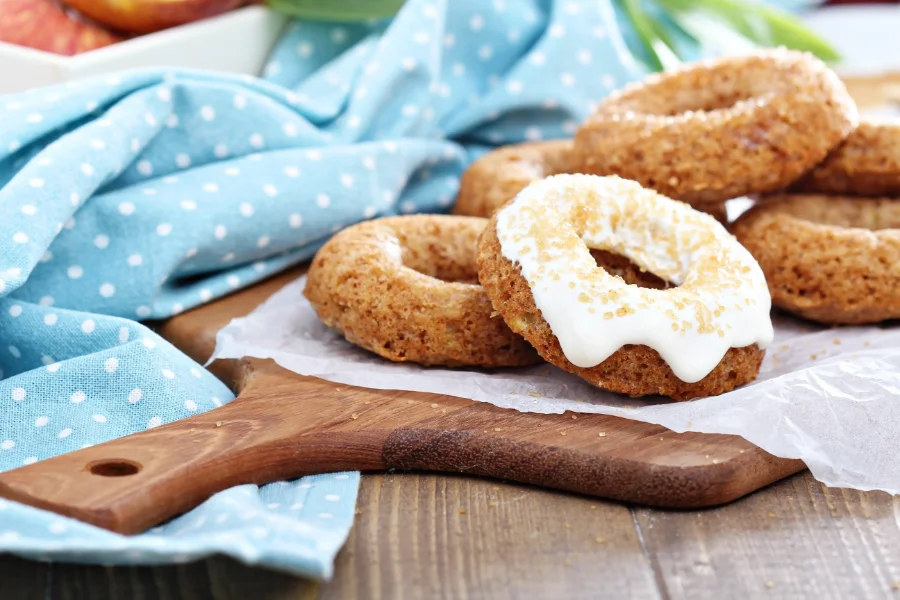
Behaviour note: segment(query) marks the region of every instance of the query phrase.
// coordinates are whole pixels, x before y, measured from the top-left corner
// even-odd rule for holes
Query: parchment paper
[[[831,486],[900,493],[900,327],[861,327],[825,328],[776,314],[776,335],[756,382],[720,396],[675,403],[658,398],[638,400],[598,390],[574,376],[549,365],[492,371],[430,368],[393,363],[352,345],[325,327],[302,295],[303,277],[282,289],[245,318],[235,319],[218,333],[214,358],[269,357],[288,370],[345,384],[380,389],[396,389],[448,394],[527,412],[560,413],[567,411],[605,414],[658,424],[678,432],[691,431],[739,435],[776,456],[802,459],[817,479]]]

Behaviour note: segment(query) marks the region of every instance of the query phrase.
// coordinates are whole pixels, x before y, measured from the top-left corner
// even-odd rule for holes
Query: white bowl
[[[239,9],[223,15],[132,39],[78,55],[69,57],[0,42],[0,94],[13,93],[41,86],[66,82],[80,78],[132,68],[173,66],[214,70],[233,73],[258,75],[287,21],[285,16],[263,7],[253,6]]]

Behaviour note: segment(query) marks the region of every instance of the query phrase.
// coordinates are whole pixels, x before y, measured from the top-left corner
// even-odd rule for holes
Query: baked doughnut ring
[[[699,207],[746,195],[783,189],[815,166],[853,130],[858,120],[857,110],[843,83],[820,61],[809,54],[779,49],[742,57],[697,62],[675,71],[652,75],[609,96],[576,132],[573,161],[576,172],[626,177],[669,196]]]
[[[323,322],[353,343],[393,361],[429,365],[499,367],[539,363],[539,356],[525,340],[511,332],[502,319],[496,317],[490,301],[477,281],[475,259],[476,239],[488,221],[479,218],[433,215],[416,215],[384,218],[361,223],[339,232],[318,251],[309,269],[304,293]]]
[[[529,185],[513,201],[497,211],[478,240],[478,277],[495,307],[513,331],[524,336],[546,360],[602,388],[635,396],[661,394],[679,400],[722,393],[755,379],[773,331],[769,315],[770,299],[762,271],[747,251],[713,218],[621,178],[584,175],[557,175]],[[605,272],[587,251],[590,246],[628,257],[641,268],[681,287],[659,290],[636,287]]]
[[[829,324],[860,324],[900,318],[900,199],[787,194],[766,197],[736,220],[732,227],[733,233],[758,261],[766,276],[774,305],[809,319]]]
[[[490,216],[531,182],[556,174],[571,172],[572,140],[552,140],[524,143],[501,147],[482,156],[470,165],[461,178],[457,201],[452,214],[485,217]]]
[[[865,119],[838,148],[831,152],[825,160],[792,187],[792,191],[807,193],[820,193],[859,196],[882,196],[891,197],[900,196],[900,121],[878,122]]]

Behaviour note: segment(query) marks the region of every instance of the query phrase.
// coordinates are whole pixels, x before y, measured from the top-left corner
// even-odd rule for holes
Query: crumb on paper
[[[815,360],[818,358],[817,354],[811,354],[809,358],[814,361]]]
[[[459,512],[460,515],[462,515],[466,514],[466,510],[464,509],[460,509]]]
[[[870,342],[869,341],[865,341],[864,343],[864,347],[868,347],[870,346]]]
[[[783,344],[779,346],[778,350],[782,351],[786,351],[790,348],[789,347],[787,344]]]
[[[835,345],[839,345],[841,344],[841,340],[837,338],[836,337],[833,341],[834,346]]]

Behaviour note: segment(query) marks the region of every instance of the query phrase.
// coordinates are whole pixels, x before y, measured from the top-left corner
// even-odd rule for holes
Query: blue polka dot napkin
[[[0,98],[0,470],[6,470],[212,409],[233,399],[232,393],[204,369],[141,324],[141,320],[166,318],[251,284],[310,257],[333,232],[364,219],[400,213],[446,211],[453,202],[463,168],[478,153],[496,144],[570,136],[595,102],[642,72],[621,39],[613,6],[608,1],[410,0],[393,21],[355,24],[293,23],[275,50],[262,79],[173,69],[126,72]],[[244,486],[222,492],[191,512],[142,535],[125,537],[12,502],[0,502],[0,550],[34,558],[114,564],[172,563],[217,554],[310,576],[326,578],[353,520],[358,474],[321,475],[259,488]]]

